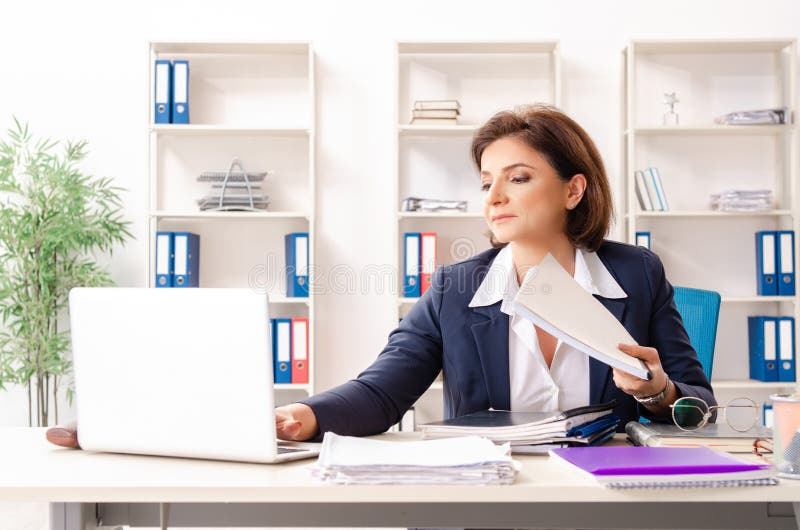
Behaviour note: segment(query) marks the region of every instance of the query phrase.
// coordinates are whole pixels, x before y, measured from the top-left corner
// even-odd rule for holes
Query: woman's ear
[[[581,174],[575,174],[567,184],[566,208],[570,210],[574,209],[579,203],[581,201],[586,189],[587,183],[585,175]]]

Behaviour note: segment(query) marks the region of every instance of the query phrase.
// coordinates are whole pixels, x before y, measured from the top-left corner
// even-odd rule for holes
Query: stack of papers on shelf
[[[786,123],[787,107],[780,108],[740,111],[729,113],[714,119],[715,123],[727,125],[763,125],[782,124]]]
[[[726,211],[741,211],[745,212],[750,211],[767,211],[774,208],[773,190],[734,190],[724,190],[720,193],[711,195],[711,206],[713,210]]]
[[[430,199],[414,197],[408,197],[403,200],[402,211],[437,212],[466,212],[467,208],[467,201],[459,200],[448,200]]]
[[[707,425],[695,431],[686,431],[682,430],[672,423],[653,423],[643,424],[636,421],[626,423],[625,432],[635,445],[651,447],[692,447],[703,446],[727,452],[748,453],[753,452],[754,442],[760,438],[772,438],[772,430],[764,427],[756,427],[744,432],[736,431],[726,424],[715,423]]]
[[[513,483],[521,467],[519,463],[511,459],[508,445],[498,447],[489,440],[473,436],[443,440],[397,442],[342,436],[327,431],[324,437],[318,462],[312,467],[312,475],[323,482],[339,484],[449,484],[504,485]]]
[[[418,125],[456,125],[460,111],[460,103],[456,100],[417,100],[414,105],[411,124]]]
[[[241,172],[210,171],[202,173],[197,179],[198,182],[212,182],[212,187],[209,193],[197,201],[201,211],[209,210],[226,211],[255,210],[262,210],[267,208],[269,204],[269,197],[261,193],[261,185],[256,182],[262,182],[269,172],[247,173]]]
[[[620,489],[635,488],[698,487],[726,487],[768,485],[777,485],[774,467],[768,464],[744,462],[724,453],[704,447],[683,448],[629,447],[602,447],[594,448],[568,447],[550,451],[551,459],[567,465],[571,469],[585,473],[607,487]]]
[[[518,449],[518,446],[545,445],[595,445],[613,436],[620,419],[611,413],[615,402],[610,402],[605,404],[580,407],[561,412],[521,412],[490,410],[477,412],[446,420],[428,423],[420,426],[425,439],[434,439],[469,435],[486,437],[496,443],[511,443],[515,452],[543,452]]]

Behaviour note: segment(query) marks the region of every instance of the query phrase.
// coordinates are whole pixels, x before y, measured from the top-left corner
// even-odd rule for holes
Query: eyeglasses
[[[702,399],[695,397],[681,397],[671,405],[673,421],[678,428],[685,431],[695,431],[704,427],[712,416],[715,410],[722,411],[727,424],[736,431],[745,432],[754,427],[757,421],[758,413],[758,405],[752,400],[748,398],[738,398],[731,400],[726,406],[710,406]]]

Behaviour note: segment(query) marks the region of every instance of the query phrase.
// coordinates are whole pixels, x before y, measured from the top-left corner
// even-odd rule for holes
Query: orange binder
[[[309,343],[308,318],[291,318],[292,334],[292,361],[291,384],[308,384],[309,380]]]
[[[421,232],[421,260],[420,276],[421,294],[424,294],[430,285],[432,275],[436,267],[436,252],[437,236],[436,232]]]

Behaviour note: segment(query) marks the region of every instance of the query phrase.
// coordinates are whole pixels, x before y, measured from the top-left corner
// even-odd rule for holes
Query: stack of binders
[[[457,125],[458,116],[460,115],[460,103],[456,100],[419,100],[414,103],[413,114],[411,124],[416,125],[437,125],[442,126]]]
[[[404,234],[404,273],[403,296],[407,298],[416,298],[422,296],[430,287],[432,275],[436,267],[436,252],[437,236],[436,232],[413,232]]]
[[[309,237],[308,232],[288,233],[285,237],[286,281],[286,297],[309,297]]]
[[[156,282],[155,287],[161,288],[174,287],[180,288],[189,287],[199,287],[199,235],[188,232],[174,232],[158,231],[156,235]]]
[[[651,167],[644,170],[639,170],[635,171],[635,190],[641,210],[646,211],[667,211],[670,209],[659,172],[656,167]]]
[[[756,251],[757,294],[764,296],[794,296],[796,291],[795,282],[794,259],[794,232],[786,229],[781,231],[760,231],[755,234]]]
[[[309,332],[308,328],[309,322],[307,318],[277,318],[271,320],[271,329],[274,375],[274,384],[307,384],[309,380]]]
[[[154,124],[189,124],[189,62],[185,60],[170,61],[166,60],[157,60],[155,64],[154,105]]]
[[[795,357],[795,322],[793,317],[751,316],[748,320],[749,356],[750,379],[768,382],[796,382]]]

